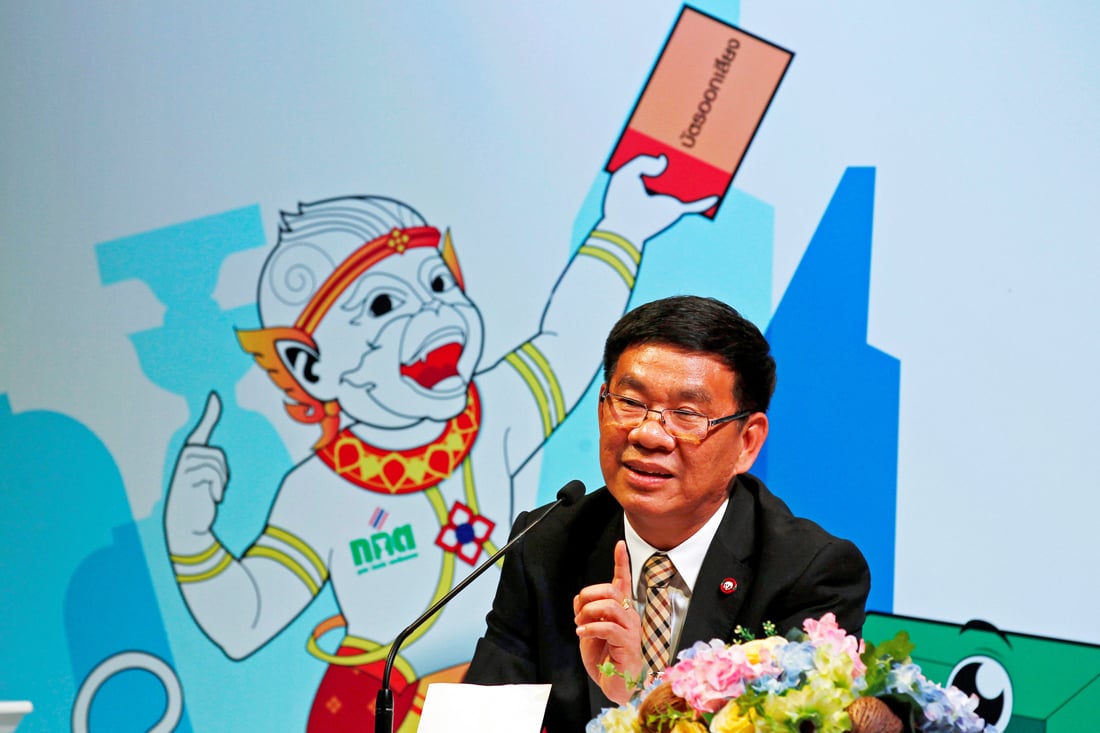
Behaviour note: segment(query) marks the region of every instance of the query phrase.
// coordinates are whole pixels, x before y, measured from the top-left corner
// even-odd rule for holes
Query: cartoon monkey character
[[[238,558],[225,549],[211,530],[229,470],[224,452],[209,444],[221,407],[216,393],[178,456],[165,507],[165,535],[176,578],[190,613],[207,636],[233,659],[244,659],[272,639],[308,606],[327,581],[331,583],[341,614],[319,625],[307,646],[329,664],[309,714],[308,731],[363,730],[370,720],[389,643],[411,620],[465,577],[485,550],[503,543],[516,507],[526,506],[533,497],[515,497],[512,479],[579,400],[598,370],[601,341],[627,305],[647,241],[686,214],[706,211],[717,202],[713,196],[688,204],[646,191],[641,177],[660,175],[668,161],[643,155],[614,172],[603,200],[603,217],[569,261],[554,287],[535,334],[496,363],[482,368],[483,319],[466,292],[451,241],[405,203],[381,197],[344,197],[300,205],[297,213],[283,213],[278,242],[263,266],[257,300],[263,328],[238,332],[239,340],[287,396],[286,410],[293,419],[321,427],[314,453],[285,474],[260,537]],[[482,622],[487,601],[473,593],[460,596],[408,641],[394,667],[395,725],[419,707],[426,674],[461,667]],[[316,640],[340,627],[345,634],[335,655],[323,650]]]

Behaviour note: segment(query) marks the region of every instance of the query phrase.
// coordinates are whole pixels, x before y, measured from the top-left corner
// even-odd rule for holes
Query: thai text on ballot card
[[[666,155],[669,163],[662,175],[645,181],[651,193],[666,193],[686,202],[710,195],[724,196],[793,57],[793,53],[685,5],[676,22],[605,169],[611,173],[639,154]],[[713,219],[718,205],[704,213]]]

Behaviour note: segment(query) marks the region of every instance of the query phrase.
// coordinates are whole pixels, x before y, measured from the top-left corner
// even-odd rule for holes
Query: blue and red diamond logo
[[[452,552],[470,565],[474,565],[494,527],[495,523],[475,513],[463,503],[456,501],[449,514],[448,523],[442,527],[434,543],[446,551]]]

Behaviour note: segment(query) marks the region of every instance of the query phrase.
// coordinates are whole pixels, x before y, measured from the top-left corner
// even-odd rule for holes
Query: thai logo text
[[[350,541],[349,546],[358,575],[415,558],[418,554],[411,524],[406,524],[395,528],[392,532],[378,531],[371,534],[369,538],[360,538]]]

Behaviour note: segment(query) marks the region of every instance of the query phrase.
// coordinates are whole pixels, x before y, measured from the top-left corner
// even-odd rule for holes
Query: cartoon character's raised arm
[[[169,489],[165,514],[165,536],[178,583],[186,601],[200,627],[231,658],[244,658],[268,641],[303,609],[313,598],[306,584],[297,582],[284,565],[264,559],[264,537],[243,558],[234,558],[211,531],[218,505],[222,501],[229,479],[228,463],[224,451],[209,442],[221,414],[221,403],[217,393],[210,393],[201,419],[186,440],[178,458]],[[261,593],[261,588],[274,583],[282,587],[279,594]]]
[[[648,193],[641,177],[661,175],[668,163],[664,157],[639,156],[613,173],[603,199],[602,216],[558,279],[542,317],[538,333],[477,379],[487,393],[495,383],[505,390],[519,376],[537,407],[537,416],[532,420],[533,410],[511,410],[504,446],[509,466],[520,466],[545,440],[577,402],[597,371],[604,338],[627,305],[639,270],[646,242],[676,223],[684,215],[706,211],[718,201],[714,195],[687,204],[669,195]]]

